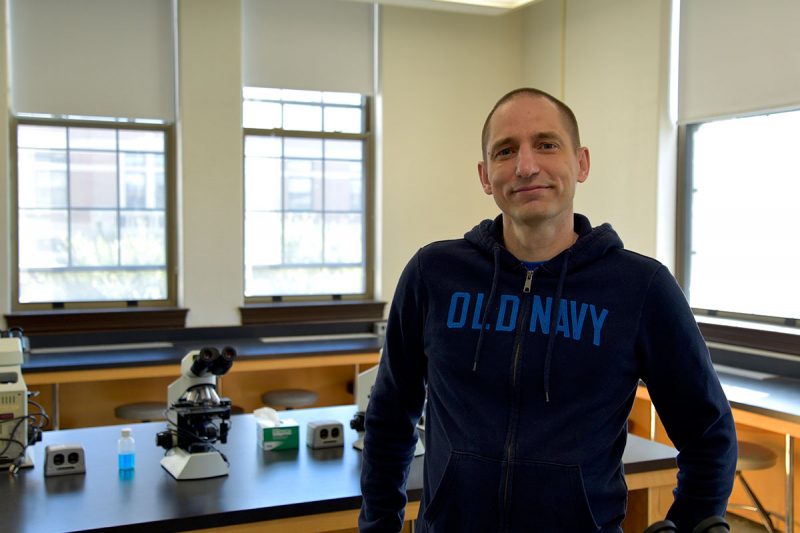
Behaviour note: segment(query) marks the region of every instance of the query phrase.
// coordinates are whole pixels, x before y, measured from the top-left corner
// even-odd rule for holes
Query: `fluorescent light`
[[[540,0],[355,0],[363,2],[374,2],[380,4],[448,11],[456,11],[468,13],[497,15],[532,3]]]

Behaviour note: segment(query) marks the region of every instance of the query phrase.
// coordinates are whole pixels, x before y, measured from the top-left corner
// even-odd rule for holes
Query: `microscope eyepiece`
[[[229,346],[225,346],[219,353],[219,357],[212,362],[210,369],[211,373],[218,376],[224,375],[232,366],[236,355],[235,349]]]

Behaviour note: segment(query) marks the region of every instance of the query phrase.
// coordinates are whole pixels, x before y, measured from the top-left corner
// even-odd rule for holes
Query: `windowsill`
[[[131,308],[43,310],[14,312],[5,315],[7,327],[20,327],[26,336],[90,332],[105,332],[122,330],[163,329],[184,328],[188,309],[167,307],[156,308]]]
[[[796,355],[800,355],[800,329],[790,327],[768,324],[759,324],[733,319],[696,315],[695,317],[702,333],[707,342],[719,343],[734,346],[744,347],[752,349]]]
[[[373,300],[329,300],[325,301],[298,301],[250,304],[240,307],[241,324],[245,326],[252,325],[275,324],[320,323],[331,322],[370,321],[380,321],[384,319],[384,312],[385,302]]]

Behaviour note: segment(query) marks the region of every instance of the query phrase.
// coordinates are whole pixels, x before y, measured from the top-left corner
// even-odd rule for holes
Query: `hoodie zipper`
[[[502,521],[504,526],[500,530],[504,530],[509,526],[508,508],[512,466],[516,441],[517,413],[519,401],[517,384],[519,371],[519,364],[522,342],[524,336],[523,331],[527,316],[528,302],[534,275],[534,270],[527,270],[523,290],[522,312],[519,319],[513,348],[512,377],[511,387],[512,391],[512,407],[506,443],[506,453],[507,463],[503,491]]]

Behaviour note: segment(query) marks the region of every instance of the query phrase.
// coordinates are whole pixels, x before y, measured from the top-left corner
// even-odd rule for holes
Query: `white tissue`
[[[254,416],[262,427],[277,427],[281,425],[280,420],[277,413],[274,409],[267,407],[263,407],[257,409],[253,412]]]

